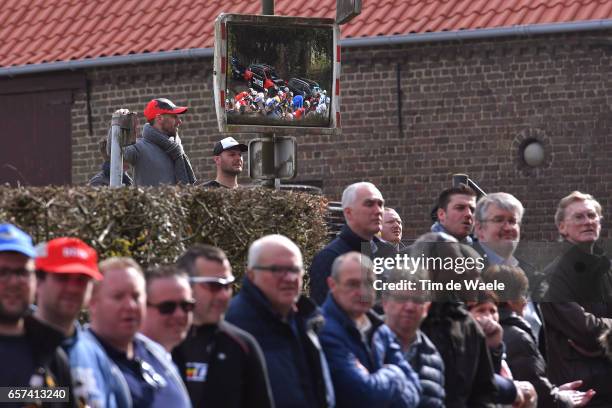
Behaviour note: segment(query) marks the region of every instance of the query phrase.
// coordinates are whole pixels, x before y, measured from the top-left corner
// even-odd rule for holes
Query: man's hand
[[[517,389],[517,398],[512,406],[514,408],[537,408],[537,393],[534,387],[530,382],[524,381],[513,381]]]
[[[592,388],[585,392],[580,391],[576,390],[582,385],[583,381],[582,380],[578,380],[568,383],[566,383],[558,387],[558,393],[559,397],[566,401],[571,401],[571,406],[576,407],[582,407],[587,405],[596,393]]]
[[[484,317],[477,317],[476,320],[480,325],[486,337],[487,347],[494,349],[498,348],[501,344],[503,337],[503,330],[500,324],[491,318],[482,316]]]

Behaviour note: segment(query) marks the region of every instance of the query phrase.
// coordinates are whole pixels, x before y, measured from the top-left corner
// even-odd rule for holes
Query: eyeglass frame
[[[486,223],[486,222],[494,224],[503,226],[503,225],[507,224],[512,227],[519,226],[519,228],[522,222],[522,221],[515,219],[505,219],[507,218],[499,219],[495,218],[491,218],[489,219],[485,219],[482,221]]]
[[[24,281],[31,277],[35,272],[33,268],[24,267],[20,268],[12,268],[4,267],[0,269],[0,282],[8,282],[11,277],[15,277],[20,280]]]
[[[269,265],[268,266],[262,265],[255,265],[249,268],[255,270],[269,271],[276,276],[283,276],[287,274],[300,274],[304,272],[303,267],[299,266],[291,266]]]
[[[156,308],[160,314],[165,315],[173,315],[179,306],[184,313],[188,313],[192,312],[195,308],[196,301],[192,299],[185,299],[187,300],[175,301],[170,300],[161,302],[155,304],[148,302],[146,306]],[[165,306],[170,307],[171,304],[171,309],[166,309]]]
[[[216,293],[222,290],[227,290],[231,289],[233,284],[235,281],[235,276],[231,275],[225,278],[219,277],[213,277],[195,276],[189,277],[189,282],[193,284],[203,284],[212,292]]]

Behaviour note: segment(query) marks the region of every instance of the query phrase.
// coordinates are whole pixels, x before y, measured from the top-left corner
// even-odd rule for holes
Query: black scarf
[[[165,152],[174,163],[175,176],[178,183],[190,184],[194,184],[196,180],[191,164],[186,154],[185,155],[178,133],[174,138],[174,142],[166,135],[147,123],[144,125],[143,132],[144,139],[156,145]]]

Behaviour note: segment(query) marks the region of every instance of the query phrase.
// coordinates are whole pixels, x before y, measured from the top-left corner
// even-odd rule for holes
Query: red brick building
[[[299,138],[298,181],[319,182],[328,197],[338,200],[344,185],[365,179],[379,185],[389,205],[397,209],[405,222],[405,236],[413,237],[429,228],[429,212],[439,190],[449,185],[452,173],[467,173],[487,192],[503,190],[514,194],[525,204],[524,237],[533,240],[554,238],[553,212],[559,198],[576,189],[593,194],[600,200],[608,217],[612,209],[612,81],[610,74],[612,51],[612,2],[601,0],[551,0],[495,2],[464,0],[365,0],[361,15],[342,28],[342,66],[341,89],[342,134],[338,136],[311,135]],[[221,12],[260,13],[260,2],[199,0],[177,5],[102,1],[56,2],[41,1],[8,3],[0,12],[0,109],[3,125],[0,181],[27,184],[82,184],[99,169],[97,142],[105,134],[112,112],[121,106],[140,113],[149,99],[163,96],[190,107],[181,134],[199,179],[213,178],[212,143],[222,137],[217,129],[212,90],[213,19]],[[276,0],[276,14],[334,17],[334,0],[316,2]],[[542,143],[545,153],[544,164],[530,168],[522,159],[521,148],[532,139]],[[237,135],[243,142],[257,135]],[[602,234],[610,237],[609,223]]]

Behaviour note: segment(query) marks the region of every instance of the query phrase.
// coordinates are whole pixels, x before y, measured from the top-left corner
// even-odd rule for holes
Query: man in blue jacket
[[[283,235],[268,235],[255,241],[249,248],[247,269],[241,292],[232,300],[225,319],[253,335],[260,345],[266,361],[274,402],[276,408],[325,408],[335,406],[334,393],[325,357],[320,347],[317,332],[323,322],[316,306],[307,298],[300,296],[304,273],[301,253],[296,244]]]
[[[61,331],[65,336],[62,346],[69,358],[74,384],[74,396],[80,406],[87,406],[105,408],[131,408],[129,388],[121,373],[110,360],[104,351],[93,342],[89,333],[81,328],[77,321],[82,308],[88,306],[94,279],[98,281],[103,279],[103,275],[99,272],[96,251],[78,238],[63,237],[53,239],[36,247],[37,254],[35,263],[37,278],[37,307],[35,315],[38,319]]]
[[[404,357],[400,347],[390,329],[371,309],[375,300],[373,284],[374,280],[373,265],[368,258],[357,252],[350,252],[339,257],[334,261],[328,283],[330,291],[323,306],[323,311],[326,322],[321,334],[321,342],[329,363],[337,399],[338,407],[390,407],[399,408],[418,407],[421,390],[418,377]]]

